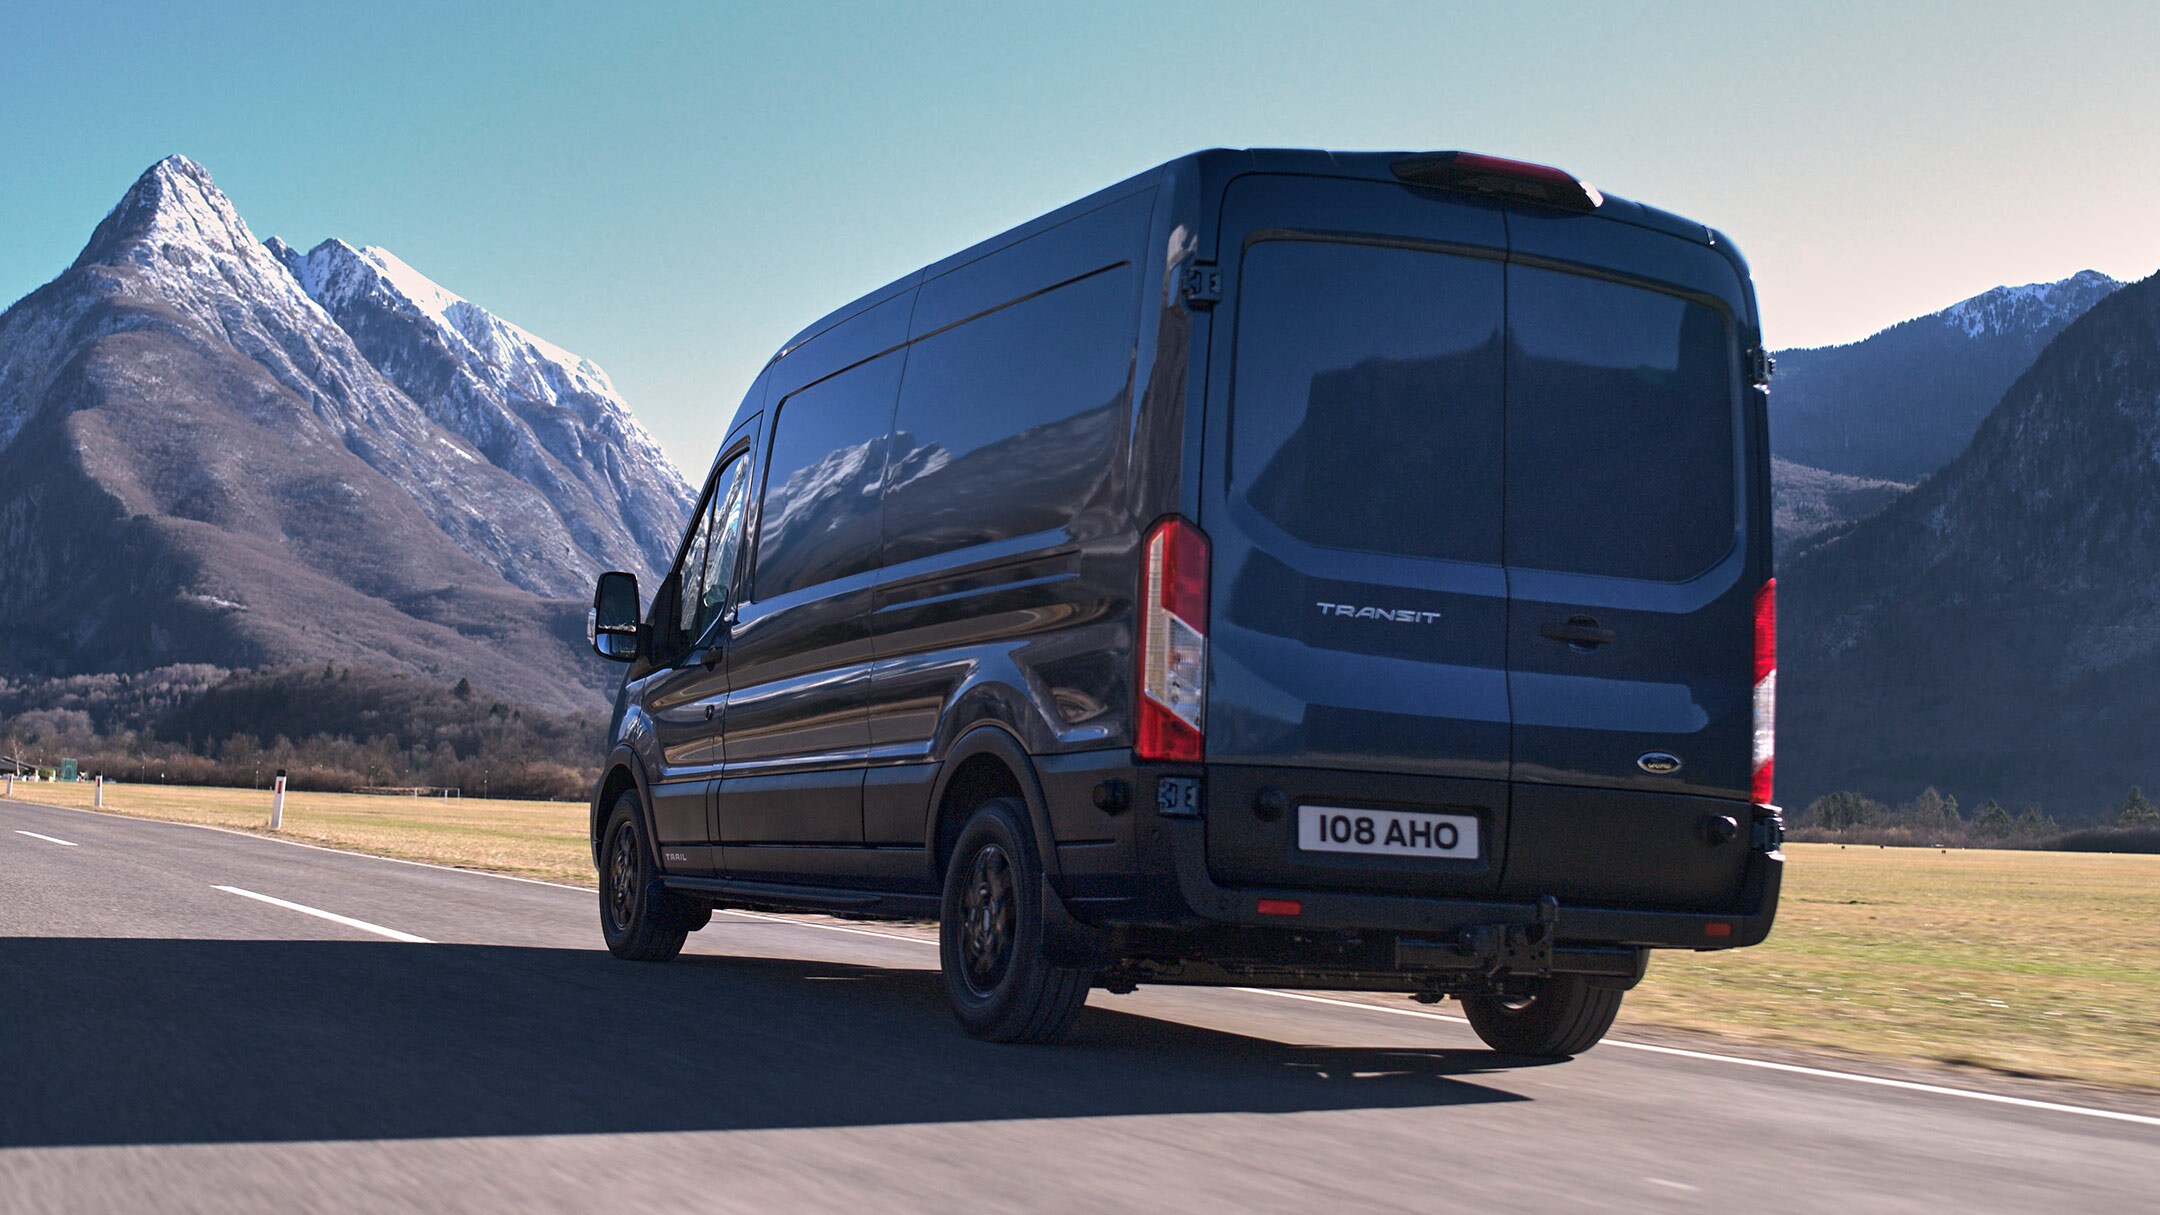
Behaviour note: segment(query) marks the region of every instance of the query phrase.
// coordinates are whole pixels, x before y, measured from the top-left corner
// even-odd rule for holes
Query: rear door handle
[[[1582,647],[1593,647],[1612,644],[1618,639],[1613,630],[1599,626],[1593,618],[1577,616],[1563,623],[1546,623],[1541,626],[1540,633],[1544,638]]]

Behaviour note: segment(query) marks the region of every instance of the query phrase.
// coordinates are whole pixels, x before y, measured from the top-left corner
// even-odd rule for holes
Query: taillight
[[[1775,740],[1776,642],[1776,585],[1774,579],[1765,582],[1757,593],[1754,603],[1753,682],[1753,732],[1751,800],[1758,805],[1773,805],[1773,783]]]
[[[1390,166],[1397,178],[1414,183],[1470,191],[1576,210],[1593,211],[1602,206],[1605,198],[1595,187],[1556,167],[1469,152],[1448,151],[1410,155],[1396,160]]]
[[[1209,548],[1206,538],[1193,524],[1174,516],[1159,521],[1148,533],[1143,564],[1140,611],[1140,685],[1137,699],[1135,751],[1141,760],[1199,762],[1203,754],[1206,671],[1206,636]]]

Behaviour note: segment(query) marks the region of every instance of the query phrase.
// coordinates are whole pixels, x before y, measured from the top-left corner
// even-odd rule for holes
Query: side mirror
[[[587,638],[598,655],[611,660],[627,662],[635,658],[639,650],[643,626],[640,621],[638,588],[635,575],[619,570],[601,574],[597,582],[593,603],[588,615]]]

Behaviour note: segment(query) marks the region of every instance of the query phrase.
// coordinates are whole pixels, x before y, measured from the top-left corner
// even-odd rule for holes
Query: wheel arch
[[[924,845],[934,876],[942,878],[951,847],[956,841],[969,811],[996,796],[1016,796],[1024,805],[1044,874],[1052,877],[1059,873],[1055,839],[1051,831],[1046,800],[1033,761],[1017,736],[1001,723],[984,722],[971,727],[956,740],[941,763],[932,792]]]
[[[660,863],[651,818],[651,803],[643,770],[633,749],[623,744],[610,754],[597,789],[590,816],[590,846],[597,874],[600,864],[601,834],[613,804],[625,790],[636,792],[644,821],[646,842],[656,868]]]

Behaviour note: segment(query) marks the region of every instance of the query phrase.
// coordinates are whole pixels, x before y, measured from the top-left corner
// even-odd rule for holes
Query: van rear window
[[[1488,563],[1501,560],[1503,380],[1502,332],[1503,268],[1501,262],[1410,248],[1322,241],[1278,240],[1256,244],[1244,254],[1239,298],[1230,445],[1231,490],[1281,530],[1309,543],[1343,549]]]
[[[1678,296],[1566,272],[1512,265],[1508,279],[1507,564],[1515,566],[1647,580],[1678,581],[1702,573],[1729,552],[1735,539],[1737,366],[1729,322],[1720,309]]]

